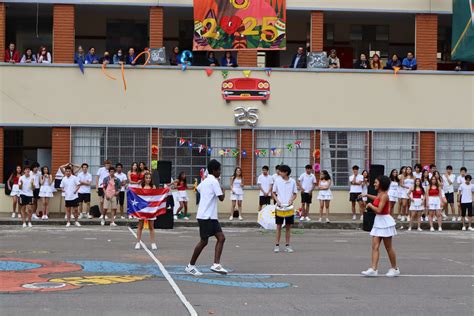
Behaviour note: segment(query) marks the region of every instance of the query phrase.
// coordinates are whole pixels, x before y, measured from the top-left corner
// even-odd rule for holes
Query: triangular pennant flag
[[[287,143],[286,148],[291,152],[293,150],[294,146],[294,144],[290,144],[292,143],[288,144]]]
[[[223,157],[225,155],[225,151],[221,149],[220,151],[219,149],[219,153],[218,151],[219,156]]]
[[[399,67],[393,67],[394,72],[395,76],[401,68]]]
[[[296,140],[294,144],[296,148],[301,148],[301,145],[302,141],[300,140]]]
[[[79,58],[78,62],[78,66],[82,74],[84,74],[84,65],[81,58],[80,60]]]
[[[243,70],[243,72],[242,70],[243,74],[246,78],[250,77],[251,73],[251,70]]]
[[[232,157],[234,158],[238,157],[239,153],[239,151],[234,149],[233,151],[232,149]]]
[[[228,77],[229,71],[227,70],[223,70],[222,73],[222,77],[225,79]]]
[[[183,146],[185,144],[186,140],[182,138],[180,138],[179,141],[179,146]]]
[[[246,150],[242,150],[242,155],[241,153],[242,157],[242,158],[246,158],[247,156],[247,151]]]
[[[270,150],[273,156],[275,156],[276,152],[276,147],[272,147]]]
[[[268,151],[265,149],[266,150],[261,150],[260,152],[263,157],[265,157],[267,155]]]
[[[201,153],[205,148],[205,146],[201,144],[200,146],[199,144],[198,150],[199,148],[199,153]]]
[[[189,148],[193,148],[193,143],[192,142],[188,142],[188,146]]]
[[[210,147],[207,148],[207,153],[210,155],[212,152],[212,148]]]
[[[270,77],[272,70],[271,68],[265,68],[266,75],[269,77]]]
[[[205,70],[208,77],[212,75],[213,71],[214,70],[210,68],[206,68]]]

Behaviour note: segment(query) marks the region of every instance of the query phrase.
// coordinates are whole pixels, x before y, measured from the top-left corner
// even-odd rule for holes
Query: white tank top
[[[321,180],[320,182],[320,186],[327,186],[329,182],[325,180]],[[320,191],[324,191],[325,192],[330,190],[329,188],[324,190],[320,190]]]
[[[235,178],[233,182],[233,192],[236,194],[243,194],[242,183],[242,179],[240,178]]]

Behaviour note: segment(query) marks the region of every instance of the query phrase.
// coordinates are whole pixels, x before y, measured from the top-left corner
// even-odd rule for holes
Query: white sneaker
[[[468,218],[469,217],[465,216],[465,221],[468,222]]]
[[[151,249],[153,250],[157,250],[157,246],[156,243],[152,243],[151,245]]]
[[[99,219],[103,219],[105,217],[102,215],[100,215]]]
[[[373,270],[372,268],[367,269],[369,270],[363,271],[362,270],[361,274],[367,277],[376,277],[378,275],[378,271],[377,270]]]
[[[397,269],[390,268],[388,272],[386,274],[387,277],[396,277],[400,275],[400,271],[398,267]]]
[[[452,222],[456,222],[456,217],[453,216],[452,218]]]
[[[242,221],[243,219],[243,217],[239,215],[239,221]]]
[[[135,250],[139,250],[141,247],[141,246],[140,242],[137,242],[135,246]]]
[[[361,215],[360,218],[361,221],[363,221],[363,215]]]
[[[105,217],[106,220],[109,219],[109,218],[106,214]]]
[[[43,218],[44,216],[44,220],[48,220],[49,219],[48,215],[44,215]]]
[[[89,214],[87,216],[88,219],[93,219],[93,216]]]
[[[326,218],[326,223],[330,223],[330,222],[329,218]]]
[[[468,231],[474,231],[474,228],[470,227],[468,227]]]
[[[404,222],[406,218],[404,217],[406,216],[402,216],[401,218],[401,222]]]
[[[408,231],[411,231],[412,229],[412,227],[410,227],[409,226]]]
[[[119,217],[123,220],[126,218],[123,216]]]
[[[15,218],[16,217],[16,213],[13,212],[11,215],[11,218]]]
[[[187,221],[189,220],[189,217],[185,216],[187,217],[184,217],[184,220]]]
[[[309,222],[310,221],[312,220],[307,216],[306,215],[305,220]]]
[[[464,225],[461,230],[464,231],[466,231],[466,227]]]
[[[178,220],[178,216],[177,215],[173,215],[175,216],[173,217],[175,221]]]
[[[352,218],[352,220],[356,220],[356,215],[353,215]]]
[[[78,218],[81,219],[83,218],[83,213],[80,213]]]
[[[402,216],[399,214],[397,217],[398,220],[401,220]]]
[[[434,232],[435,230],[432,226],[430,229],[430,232]]]
[[[300,216],[299,219],[300,223],[302,220],[303,222],[305,218],[302,216]]]
[[[81,224],[77,221],[75,221],[75,226],[80,227],[81,227]]]
[[[442,232],[442,227],[439,227],[438,230],[440,232]]]
[[[290,246],[286,246],[285,248],[285,252],[289,253],[293,253],[294,251],[292,247]]]
[[[101,226],[104,226],[105,224],[105,220],[103,219],[102,218],[100,224],[101,222]]]
[[[229,219],[231,222],[233,220],[233,216],[230,216]]]
[[[194,276],[201,276],[204,274],[200,272],[196,267],[196,266],[188,264],[185,269],[186,272]]]
[[[70,222],[66,222],[68,223],[64,226],[69,227],[71,226]]]
[[[67,213],[64,217],[64,219],[67,219]]]
[[[216,273],[225,275],[229,272],[223,268],[220,264],[213,264],[210,269],[212,271]]]
[[[32,219],[35,220],[39,220],[38,216],[36,214],[32,214]]]
[[[33,226],[31,222],[29,222],[28,225],[29,228],[32,228]]]
[[[322,222],[322,218],[319,218],[318,221],[319,222],[321,223]]]
[[[279,253],[280,251],[280,247],[279,246],[275,246],[274,249],[274,253]]]
[[[22,226],[23,228],[27,228],[27,224],[25,223],[23,223]]]
[[[462,221],[462,217],[460,215],[457,219],[458,222],[461,222]]]
[[[118,225],[114,222],[112,222],[111,221],[110,226],[115,227]]]
[[[420,228],[417,229],[418,232],[422,232],[424,230]]]
[[[442,217],[444,221],[445,220],[447,219],[447,215],[444,213],[442,213]]]

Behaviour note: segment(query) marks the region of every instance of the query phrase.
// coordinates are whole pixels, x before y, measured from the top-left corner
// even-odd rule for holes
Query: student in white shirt
[[[218,180],[221,174],[221,165],[217,160],[213,159],[208,164],[207,168],[209,175],[199,185],[197,189],[200,193],[200,201],[196,217],[198,221],[200,233],[200,240],[195,248],[190,262],[185,269],[186,272],[195,276],[201,276],[203,275],[195,266],[197,260],[202,251],[208,243],[208,237],[215,236],[217,240],[215,249],[214,264],[210,267],[211,271],[221,274],[227,274],[227,271],[220,265],[220,260],[223,249],[225,238],[218,220],[217,200],[224,201],[225,197],[225,191],[220,184]]]
[[[305,221],[310,221],[309,214],[310,206],[312,202],[312,194],[317,183],[316,178],[313,173],[312,166],[308,164],[305,167],[305,173],[301,174],[297,181],[298,188],[301,192],[302,214],[301,212],[300,221],[307,220]]]
[[[29,165],[24,168],[24,173],[19,179],[18,184],[20,192],[20,197],[19,202],[20,206],[20,210],[23,222],[23,228],[27,228],[27,220],[28,222],[28,227],[32,227],[31,218],[32,220],[32,208],[33,200],[34,180],[30,172],[31,171]],[[28,215],[25,215],[27,211]]]
[[[39,219],[37,212],[38,200],[39,200],[40,184],[41,175],[39,163],[35,162],[36,163],[33,163],[31,167],[30,176],[33,178],[34,184],[32,207],[32,214],[33,212],[32,218],[36,220]]]
[[[259,176],[257,180],[257,184],[259,188],[259,211],[261,211],[263,206],[266,205],[270,205],[271,203],[271,197],[272,191],[273,179],[269,174],[269,167],[267,166],[263,166],[262,169],[262,174],[260,175]]]
[[[276,244],[274,248],[274,252],[277,253],[281,251],[279,246],[283,222],[285,224],[286,232],[285,237],[286,243],[285,252],[291,253],[295,251],[293,249],[290,245],[291,227],[294,223],[295,212],[293,203],[297,197],[298,189],[295,180],[288,177],[291,173],[291,168],[286,165],[281,165],[279,169],[281,177],[276,180],[273,186],[273,196],[276,202],[275,219],[277,227],[276,240]]]
[[[465,224],[466,220],[465,218],[467,214],[468,222],[468,230],[473,232],[472,223],[473,200],[472,196],[474,191],[474,186],[471,182],[473,178],[469,175],[465,175],[465,183],[461,184],[458,190],[459,190],[458,198],[461,205],[462,212],[461,217],[462,215],[462,231],[466,230]]]
[[[64,191],[65,195],[65,203],[67,220],[66,227],[70,226],[71,215],[71,211],[74,211],[75,226],[81,226],[78,220],[78,196],[77,191],[78,193],[80,183],[77,177],[72,174],[72,167],[68,165],[65,169],[65,175],[61,181],[60,188]]]
[[[91,190],[92,176],[88,171],[89,166],[86,162],[81,165],[81,170],[78,174],[77,177],[79,181],[80,186],[78,191],[79,213],[80,213],[79,218],[85,217],[91,220],[92,216],[90,213]]]
[[[445,193],[446,202],[444,206],[446,216],[450,215],[449,214],[449,208],[451,208],[452,214],[452,222],[456,221],[455,213],[454,200],[454,183],[456,182],[456,178],[454,174],[452,173],[453,169],[454,168],[450,165],[449,164],[446,168],[446,172],[444,173],[442,177],[444,195]]]
[[[98,219],[108,219],[108,217],[103,215],[104,214],[103,210],[104,198],[104,189],[102,186],[103,181],[108,175],[109,177],[109,169],[111,166],[111,161],[109,160],[105,160],[104,162],[104,166],[98,169],[97,173],[96,174],[96,185],[97,191],[99,198],[99,207],[101,214],[100,218]]]
[[[117,163],[116,166],[116,170],[115,177],[116,177],[120,180],[121,184],[121,189],[119,193],[118,200],[119,205],[120,209],[120,213],[121,219],[125,219],[124,212],[125,191],[128,179],[126,174],[124,173],[123,172],[123,166],[121,163]]]
[[[359,174],[359,166],[355,165],[352,167],[353,175],[349,176],[350,192],[350,197],[349,199],[351,203],[352,216],[352,220],[356,220],[356,201],[359,205],[360,213],[360,219],[363,220],[364,204],[363,200],[360,196],[362,193],[362,184],[364,180],[363,176]]]
[[[242,204],[244,192],[243,191],[243,186],[242,168],[238,167],[234,169],[234,173],[230,180],[231,198],[231,211],[230,215],[229,220],[233,220],[234,214],[235,209],[237,204],[238,217],[241,222],[243,220],[242,213]]]
[[[465,177],[467,173],[467,168],[465,167],[461,167],[460,169],[460,173],[456,180],[457,185],[458,189],[460,185],[464,183],[465,183]],[[457,221],[461,222],[461,206],[459,198],[459,191],[457,201],[458,201],[457,205],[458,209],[458,216]]]

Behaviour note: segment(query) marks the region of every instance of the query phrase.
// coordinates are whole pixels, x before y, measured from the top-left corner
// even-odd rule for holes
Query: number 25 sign
[[[193,50],[243,50],[247,49],[272,50],[282,50],[286,49],[286,0],[194,0],[194,27]]]

